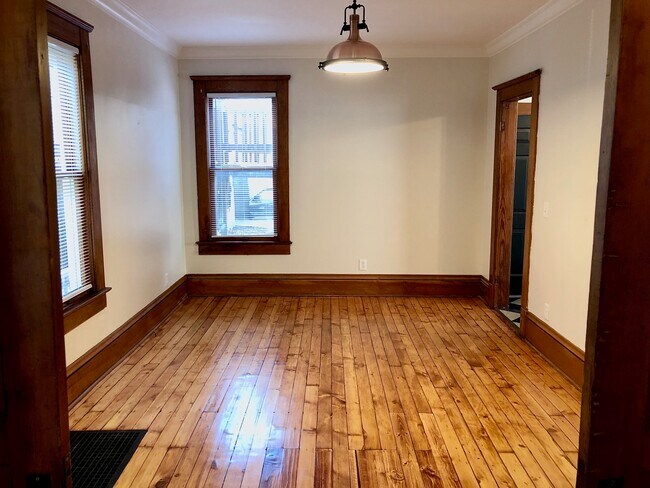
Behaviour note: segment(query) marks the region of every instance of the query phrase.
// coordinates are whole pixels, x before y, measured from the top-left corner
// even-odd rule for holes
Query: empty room
[[[644,0],[340,1],[294,3],[283,0],[3,0],[0,4],[0,185],[3,323],[0,350],[0,487],[441,487],[650,487],[650,259],[650,141],[646,115],[650,109],[650,8]]]

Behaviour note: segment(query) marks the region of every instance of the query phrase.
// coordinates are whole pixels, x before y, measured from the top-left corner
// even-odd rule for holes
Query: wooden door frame
[[[647,303],[650,292],[650,260],[647,253],[650,248],[650,201],[647,190],[650,179],[650,139],[648,135],[647,115],[650,110],[650,99],[647,93],[650,82],[650,7],[647,0],[613,0],[610,21],[610,36],[596,204],[593,254],[587,326],[585,379],[583,391],[577,487],[581,488],[650,486],[650,308]]]
[[[2,2],[0,54],[0,127],[0,166],[2,170],[0,181],[0,250],[4,262],[0,269],[0,308],[3,314],[0,335],[0,485],[11,487],[38,486],[69,487],[71,482],[67,389],[58,239],[56,220],[56,192],[49,83],[46,0],[22,0],[18,2]]]
[[[524,257],[522,283],[522,314],[527,310],[528,296],[530,253],[532,234],[531,230],[532,224],[534,193],[534,182],[536,163],[537,137],[541,68],[517,78],[493,87],[497,94],[495,137],[495,150],[493,182],[492,222],[490,264],[490,281],[487,300],[489,305],[494,308],[506,305],[509,292],[510,258],[511,254],[514,189],[514,175],[516,155],[517,105],[519,99],[532,97],[529,160],[527,176],[526,217],[524,240]]]

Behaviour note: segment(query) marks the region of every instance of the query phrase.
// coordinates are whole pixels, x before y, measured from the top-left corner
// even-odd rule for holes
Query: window
[[[108,290],[104,285],[103,261],[93,112],[92,89],[88,37],[91,26],[55,6],[48,4],[48,49],[56,188],[56,216],[59,239],[61,282],[65,329],[67,332],[106,307],[106,294]]]
[[[288,76],[194,76],[195,115],[199,220],[199,239],[198,246],[200,254],[290,254],[288,174]]]

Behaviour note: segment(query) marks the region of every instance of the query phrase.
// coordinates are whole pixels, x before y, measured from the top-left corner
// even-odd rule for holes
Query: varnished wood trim
[[[47,2],[46,5],[47,11],[65,20],[69,23],[87,32],[91,32],[94,30],[94,26],[70,13],[60,7],[49,2]]]
[[[479,281],[480,292],[479,296],[483,299],[485,303],[490,303],[490,298],[492,290],[492,285],[489,280],[489,279],[481,275]]]
[[[73,403],[89,388],[116,365],[141,341],[158,326],[167,315],[186,297],[186,277],[184,276],[119,328],[70,365],[67,369],[68,383],[68,402]]]
[[[204,242],[197,242],[199,255],[206,255],[217,254],[224,255],[290,255],[291,242],[265,241],[227,241],[213,240]]]
[[[650,110],[650,100],[646,94],[650,83],[650,5],[647,0],[612,0],[611,5],[609,51],[606,78],[595,215],[594,245],[592,255],[589,306],[587,321],[585,386],[583,392],[577,488],[601,486],[649,487],[650,480],[650,310],[648,306],[650,265],[648,250],[650,246],[650,201],[647,190],[650,179],[650,140],[647,136],[647,114]]]
[[[517,101],[522,98],[532,97],[531,111],[530,144],[526,199],[527,203],[522,284],[522,306],[526,307],[528,303],[528,292],[532,235],[532,221],[533,215],[539,103],[541,69],[494,87],[497,91],[497,104],[495,130],[495,160],[493,178],[492,224],[490,258],[490,281],[492,285],[487,303],[494,308],[507,306],[509,291],[510,251],[512,240],[512,204],[514,192],[514,156],[516,149]]]
[[[582,386],[584,379],[584,352],[561,335],[546,323],[528,310],[522,308],[521,325],[521,333],[525,340],[538,350],[541,353],[553,364],[578,386]]]
[[[387,275],[285,274],[226,274],[220,275],[198,274],[188,274],[187,291],[190,296],[482,296],[481,277],[477,275]]]
[[[504,82],[491,88],[496,91],[502,90],[529,80],[540,76],[542,72],[541,68],[533,71],[523,75],[511,80]]]
[[[81,300],[75,301],[68,306],[64,305],[64,332],[68,333],[82,323],[105,308],[107,305],[106,295],[112,288],[104,288],[95,292],[91,292],[87,296],[83,296]]]
[[[42,486],[71,487],[70,449],[66,392],[65,355],[56,217],[56,192],[48,70],[47,20],[44,0],[21,0],[0,3],[0,149],[0,254],[4,259],[0,270],[0,308],[2,312],[0,331],[0,382],[2,405],[0,409],[0,486],[9,487]]]
[[[74,303],[64,304],[65,328],[66,333],[106,307],[105,293],[111,289],[105,286],[105,279],[99,185],[94,108],[94,100],[89,33],[93,30],[92,26],[55,5],[48,4],[47,10],[48,26],[48,34],[79,49],[79,77],[81,85],[81,96],[84,145],[84,159],[87,189],[85,205],[86,209],[86,231],[90,238],[91,258],[92,290],[83,296],[74,299]],[[53,215],[53,225],[57,226],[56,211]]]
[[[196,167],[199,240],[198,244],[199,254],[290,254],[289,165],[289,83],[290,75],[256,75],[254,76],[192,76],[194,93]],[[210,205],[210,184],[208,158],[207,102],[209,93],[276,93],[277,124],[275,131],[277,150],[277,167],[275,171],[274,190],[277,200],[277,236],[269,239],[257,238],[260,242],[251,243],[249,238],[236,239],[212,237],[212,226],[213,218]]]
[[[246,82],[253,81],[270,81],[274,82],[279,81],[287,81],[292,77],[289,75],[227,75],[223,76],[219,75],[193,75],[189,78],[194,81],[203,81],[238,82],[242,81]]]

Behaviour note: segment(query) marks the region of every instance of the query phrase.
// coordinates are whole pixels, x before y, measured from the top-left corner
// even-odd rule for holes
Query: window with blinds
[[[275,238],[278,234],[277,189],[276,179],[277,169],[277,103],[275,93],[249,93],[222,94],[208,94],[207,113],[209,182],[210,192],[209,199],[211,219],[211,236],[217,238]]]
[[[83,122],[79,60],[79,51],[74,47],[50,37],[49,42],[49,65],[55,165],[57,200],[57,216],[59,236],[62,293],[64,302],[92,288],[92,262],[87,190],[86,166],[84,159],[84,145]]]

